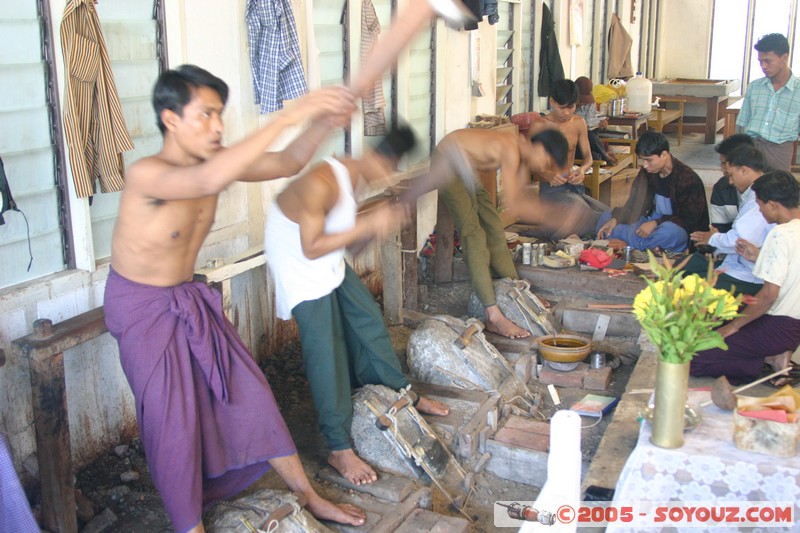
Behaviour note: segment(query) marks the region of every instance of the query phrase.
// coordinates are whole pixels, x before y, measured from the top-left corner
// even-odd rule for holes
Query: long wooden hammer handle
[[[754,386],[769,380],[782,374],[784,374],[793,369],[791,365],[786,368],[780,370],[749,383],[732,390],[731,393],[735,395]],[[705,407],[712,404],[714,400],[708,400],[701,403],[699,407]]]

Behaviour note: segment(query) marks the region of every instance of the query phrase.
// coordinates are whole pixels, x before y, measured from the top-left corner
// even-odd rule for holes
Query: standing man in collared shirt
[[[743,238],[760,248],[767,235],[774,225],[767,222],[759,209],[751,186],[764,172],[764,158],[760,151],[752,146],[739,146],[727,155],[726,171],[733,185],[741,195],[742,201],[737,215],[730,230],[721,234],[714,226],[710,226],[709,231],[696,231],[691,233],[690,238],[697,245],[705,244],[715,247],[718,252],[726,254],[725,259],[719,267],[719,276],[714,287],[730,290],[743,294],[754,295],[760,291],[763,285],[763,280],[753,274],[754,263],[736,252],[737,239]],[[707,272],[708,266],[707,259],[697,252],[685,267],[684,272],[703,275]]]
[[[789,44],[787,38],[780,34],[774,33],[763,36],[754,47],[758,54],[758,59],[765,76],[752,82],[748,85],[743,104],[737,120],[737,126],[754,138],[757,147],[764,153],[767,166],[776,170],[791,171],[793,145],[800,131],[800,79],[794,76],[789,66]]]

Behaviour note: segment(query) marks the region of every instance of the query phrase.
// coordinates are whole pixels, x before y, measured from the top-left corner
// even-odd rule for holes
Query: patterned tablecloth
[[[649,501],[696,502],[794,502],[795,524],[783,530],[800,530],[800,456],[788,458],[744,451],[736,448],[733,442],[733,414],[711,405],[702,409],[697,406],[710,397],[708,391],[690,391],[688,403],[702,414],[704,420],[697,428],[686,432],[684,445],[676,449],[666,449],[655,446],[650,442],[651,426],[643,421],[637,444],[625,465],[618,481],[614,497],[614,505],[629,505],[633,502]],[[647,529],[628,527],[623,524],[611,524],[606,531],[630,531]],[[686,529],[697,533],[702,529]]]

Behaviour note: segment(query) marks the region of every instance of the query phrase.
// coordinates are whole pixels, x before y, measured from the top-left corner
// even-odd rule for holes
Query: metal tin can
[[[522,265],[532,265],[532,247],[531,243],[523,243],[522,256]]]
[[[626,246],[625,249],[625,260],[626,262],[630,262],[632,257],[632,250],[633,250],[631,246]]]
[[[540,243],[537,247],[537,258],[538,262],[540,265],[544,265],[544,258],[546,254],[546,244],[544,243]]]
[[[599,369],[605,367],[606,363],[606,355],[604,352],[596,351],[597,352],[592,352],[590,360],[590,367],[593,369]]]

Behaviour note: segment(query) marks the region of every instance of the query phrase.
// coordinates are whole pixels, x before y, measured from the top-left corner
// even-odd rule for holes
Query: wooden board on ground
[[[367,522],[360,527],[342,525],[330,522],[324,522],[326,526],[335,531],[342,533],[356,533],[367,531],[374,533],[393,533],[411,516],[414,511],[420,508],[427,508],[431,506],[432,497],[431,488],[421,488],[412,493],[402,503],[392,503],[383,501],[374,497],[355,492],[345,493],[335,501],[349,503],[363,509],[367,515]]]
[[[441,533],[468,533],[470,530],[470,524],[466,519],[459,517],[444,516],[424,509],[417,509],[399,526],[395,533],[418,533],[423,531]]]
[[[473,457],[478,451],[479,444],[482,432],[485,436],[492,435],[496,431],[499,414],[500,395],[480,391],[468,390],[428,383],[413,382],[412,389],[422,395],[441,401],[450,407],[450,413],[446,416],[424,415],[425,420],[432,426],[439,436],[448,446],[456,456],[465,459]]]

